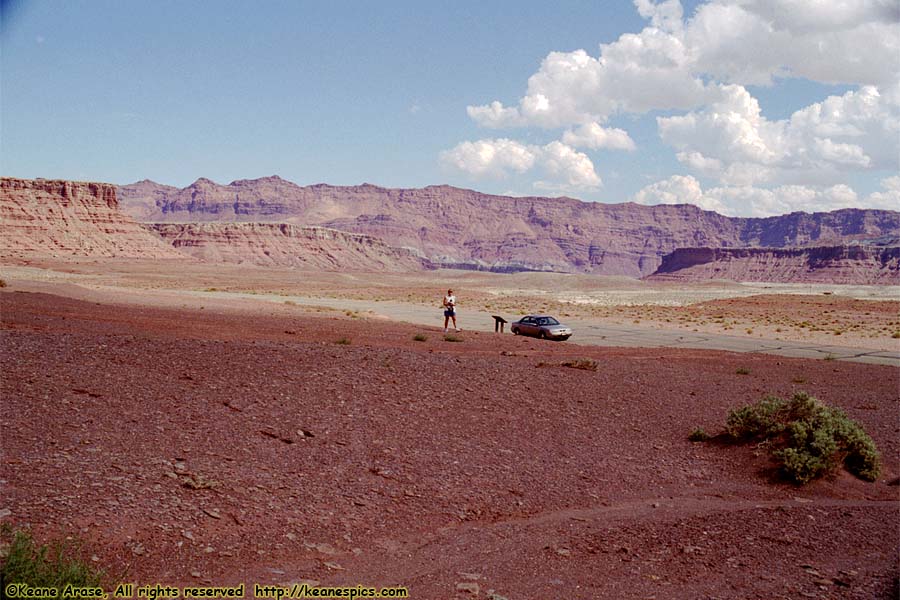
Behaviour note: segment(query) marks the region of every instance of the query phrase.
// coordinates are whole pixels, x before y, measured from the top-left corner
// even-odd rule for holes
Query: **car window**
[[[552,317],[549,317],[545,319],[546,322],[542,324],[549,325],[558,325],[559,321]]]

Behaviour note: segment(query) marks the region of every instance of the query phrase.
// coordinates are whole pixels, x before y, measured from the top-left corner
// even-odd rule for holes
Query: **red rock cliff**
[[[56,257],[79,256],[155,258],[186,258],[132,219],[119,211],[115,186],[108,184],[56,180],[0,178],[0,256],[9,257],[46,256]]]
[[[318,227],[304,227],[281,223],[156,223],[146,225],[177,249],[199,259],[210,262],[247,263],[266,266],[281,266],[330,271],[411,271],[423,269],[423,262],[410,251],[389,246],[377,238]]]

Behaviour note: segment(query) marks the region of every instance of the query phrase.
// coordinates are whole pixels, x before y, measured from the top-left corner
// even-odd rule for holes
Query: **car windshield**
[[[537,324],[541,326],[547,326],[558,325],[560,324],[555,318],[551,317],[545,317],[537,319]]]

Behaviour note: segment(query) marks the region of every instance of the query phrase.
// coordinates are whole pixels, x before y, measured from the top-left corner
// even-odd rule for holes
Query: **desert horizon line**
[[[620,206],[629,205],[651,209],[668,206],[690,206],[702,212],[715,214],[730,219],[755,220],[765,220],[798,214],[812,215],[837,213],[847,211],[866,211],[886,213],[900,213],[898,210],[869,207],[845,207],[828,210],[810,212],[801,210],[765,216],[739,216],[725,214],[714,210],[710,210],[689,202],[673,203],[645,204],[630,200],[615,202],[587,200],[570,196],[554,196],[495,194],[445,183],[428,185],[419,187],[389,187],[367,182],[350,185],[341,185],[322,182],[305,185],[284,178],[277,174],[266,176],[236,179],[226,183],[220,183],[202,175],[184,187],[163,183],[147,178],[123,184],[106,181],[96,181],[46,177],[22,177],[11,175],[1,175],[0,179],[15,179],[39,181],[54,181],[78,183],[91,183],[109,185],[119,188],[134,186],[146,183],[178,190],[188,189],[204,181],[220,187],[227,187],[246,182],[250,183],[267,180],[278,180],[301,189],[308,188],[372,188],[380,190],[424,190],[434,188],[443,188],[473,193],[494,198],[515,199],[534,199],[567,201],[590,205]]]

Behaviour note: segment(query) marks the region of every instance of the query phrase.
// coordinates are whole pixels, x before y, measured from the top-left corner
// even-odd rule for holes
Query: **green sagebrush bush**
[[[37,545],[28,531],[14,530],[6,524],[0,531],[3,550],[0,560],[0,584],[4,590],[9,583],[25,583],[32,587],[42,587],[57,588],[57,598],[67,598],[62,592],[67,584],[77,587],[94,587],[100,585],[103,574],[78,557],[79,551],[78,545],[73,542],[54,542],[48,545]]]
[[[757,403],[733,410],[728,416],[725,431],[728,437],[735,441],[761,440],[769,442],[772,454],[787,477],[801,484],[830,473],[841,463],[850,472],[864,480],[873,481],[881,474],[881,459],[874,442],[857,423],[849,418],[842,410],[827,406],[805,393],[796,393],[789,402],[773,396],[767,396]]]

